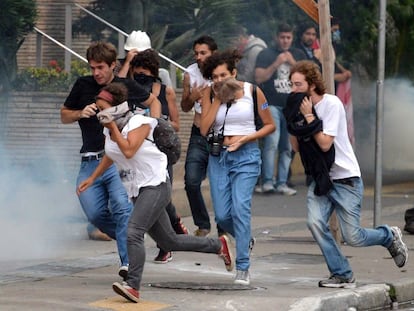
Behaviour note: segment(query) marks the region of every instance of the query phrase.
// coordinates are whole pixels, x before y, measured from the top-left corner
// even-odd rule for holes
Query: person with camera
[[[249,269],[250,265],[251,233],[251,201],[255,184],[260,173],[261,163],[260,150],[258,146],[258,139],[272,133],[276,128],[263,92],[257,87],[257,104],[253,99],[252,93],[253,87],[251,83],[236,80],[237,71],[236,64],[241,57],[240,53],[236,50],[221,52],[216,52],[207,59],[203,67],[203,77],[213,80],[213,85],[207,88],[203,95],[202,104],[202,111],[200,129],[202,134],[208,137],[210,150],[208,170],[210,189],[215,215],[216,223],[235,238],[236,246],[236,275],[234,284],[250,285]],[[256,131],[254,105],[256,103],[258,114],[264,124],[260,129]]]

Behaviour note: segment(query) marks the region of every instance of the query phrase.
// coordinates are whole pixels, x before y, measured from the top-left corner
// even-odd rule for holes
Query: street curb
[[[290,307],[289,311],[317,311],[340,310],[376,310],[384,308],[388,309],[396,305],[414,300],[414,281],[411,279],[403,279],[398,282],[387,284],[377,284],[367,285],[354,289],[347,289],[337,292],[333,292],[325,294],[306,297],[296,302]]]
[[[391,287],[390,291],[390,295],[393,302],[399,303],[403,303],[407,302],[412,301],[414,300],[414,283],[413,279],[404,278],[397,282],[391,283],[388,285]]]
[[[317,295],[304,298],[296,302],[290,307],[289,311],[317,311],[346,310],[354,308],[357,310],[368,310],[378,308],[388,307],[391,305],[391,301],[389,293],[390,289],[390,286],[385,284],[375,284],[373,285],[367,285],[354,289],[347,289],[320,295]]]

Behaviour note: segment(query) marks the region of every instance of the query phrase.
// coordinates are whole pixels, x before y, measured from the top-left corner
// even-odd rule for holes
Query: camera
[[[208,134],[207,139],[207,141],[209,145],[209,151],[212,156],[219,156],[223,145],[224,137],[222,133],[219,133],[217,134],[212,131]]]

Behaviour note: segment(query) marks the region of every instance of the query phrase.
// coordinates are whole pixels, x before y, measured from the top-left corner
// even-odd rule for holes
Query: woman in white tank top
[[[257,140],[269,134],[276,129],[264,95],[260,89],[256,87],[257,99],[255,103],[252,94],[253,86],[249,83],[236,80],[236,62],[241,58],[237,51],[225,51],[215,53],[207,59],[203,67],[203,73],[204,77],[213,81],[214,85],[205,92],[202,102],[201,133],[208,136],[210,151],[208,170],[210,189],[215,215],[216,223],[223,229],[234,237],[236,242],[236,267],[237,271],[234,283],[244,285],[250,285],[249,271],[250,263],[250,253],[254,240],[251,235],[251,200],[255,184],[260,173],[261,159]],[[263,126],[257,130],[255,123],[255,104],[257,108],[257,114],[261,118]]]

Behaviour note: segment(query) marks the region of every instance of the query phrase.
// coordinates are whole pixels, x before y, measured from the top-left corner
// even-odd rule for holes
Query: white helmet
[[[124,48],[124,49],[128,51],[135,48],[136,49],[140,52],[149,49],[151,49],[151,41],[147,33],[139,30],[140,31],[132,31],[132,32],[128,37],[125,43]]]

